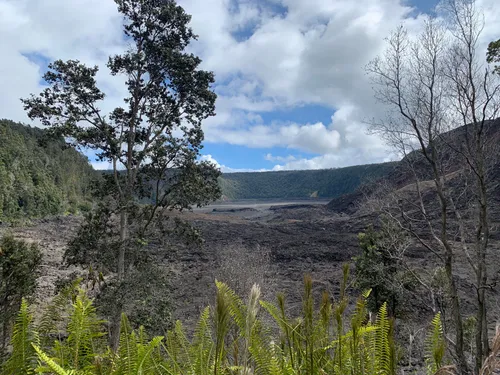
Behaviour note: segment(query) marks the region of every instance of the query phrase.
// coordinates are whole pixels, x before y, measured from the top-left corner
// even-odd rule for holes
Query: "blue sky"
[[[210,155],[221,165],[230,170],[245,170],[249,169],[260,170],[268,170],[276,167],[276,161],[311,159],[315,157],[321,157],[321,153],[307,152],[287,147],[250,147],[243,145],[235,145],[225,142],[221,143],[216,140],[205,142],[204,154]],[[267,124],[276,123],[289,123],[312,124],[316,123],[329,124],[336,110],[333,105],[301,103],[294,106],[286,106],[270,111],[253,111],[253,114],[260,116],[263,123]],[[408,15],[414,17],[421,13],[431,13],[438,2],[434,0],[413,0],[405,3],[415,9]],[[249,26],[231,33],[239,41],[249,40],[258,27],[254,21]],[[284,18],[286,15],[287,7],[273,7],[272,11]],[[381,157],[373,158],[374,162],[387,161],[386,154]],[[345,164],[357,163],[357,160],[346,160]],[[359,162],[370,162],[370,160],[363,160]]]
[[[332,168],[392,160],[398,157],[379,138],[367,133],[367,121],[384,115],[384,108],[376,102],[364,66],[383,50],[383,41],[395,27],[403,23],[411,33],[419,33],[424,13],[431,13],[437,2],[433,0],[177,0],[192,16],[192,26],[200,39],[189,48],[203,59],[202,69],[215,71],[218,115],[204,122],[205,140],[202,158],[217,163],[223,171],[303,169]],[[2,50],[0,67],[0,117],[30,123],[18,99],[40,91],[43,87],[41,77],[49,62],[58,59],[78,59],[90,65],[101,66],[97,84],[108,94],[102,112],[107,112],[120,105],[126,93],[123,78],[110,77],[105,68],[107,56],[125,50],[120,17],[112,0],[82,0],[75,2],[64,0],[0,0],[0,46]],[[500,21],[499,10],[495,0],[476,0],[485,12],[486,23],[485,34],[491,40],[498,32],[494,25]],[[92,161],[96,168],[106,168],[109,164]]]

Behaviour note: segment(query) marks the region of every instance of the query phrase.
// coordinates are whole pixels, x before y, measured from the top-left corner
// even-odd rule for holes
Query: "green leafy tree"
[[[36,334],[33,325],[33,318],[29,310],[27,301],[23,299],[21,303],[20,309],[15,321],[13,332],[10,342],[12,349],[12,353],[8,359],[0,368],[5,375],[20,375],[33,374],[36,363],[36,354],[32,344],[37,341],[36,338]]]
[[[14,239],[12,235],[5,235],[0,242],[0,324],[2,325],[1,338],[1,355],[5,350],[8,341],[10,329],[14,319],[21,306],[23,298],[31,296],[34,292],[37,284],[37,273],[42,257],[37,245],[33,243],[29,244],[23,241]]]
[[[199,69],[201,59],[186,51],[187,46],[197,37],[189,26],[190,16],[172,0],[114,0],[124,18],[124,36],[130,46],[124,53],[110,57],[107,66],[113,76],[125,76],[128,92],[124,106],[116,108],[108,115],[99,108],[106,94],[97,87],[96,76],[99,67],[88,67],[77,60],[53,61],[44,77],[48,87],[38,96],[22,100],[30,118],[39,120],[45,125],[74,140],[74,145],[94,149],[100,159],[111,163],[113,170],[108,176],[107,192],[113,196],[110,206],[118,218],[117,249],[113,256],[118,289],[126,284],[127,270],[134,266],[135,256],[146,243],[145,239],[152,224],[161,222],[170,209],[183,209],[195,204],[202,205],[220,196],[217,180],[219,173],[212,164],[197,161],[203,138],[202,121],[214,113],[216,95],[211,89],[214,79],[213,73]],[[120,301],[115,301],[116,310],[112,319],[112,346],[116,349],[119,343],[122,306]],[[147,198],[145,205],[137,205],[141,197]]]
[[[314,170],[286,171],[230,173],[221,175],[219,182],[224,196],[229,199],[259,199],[282,198],[333,198],[352,193],[361,186],[386,176],[396,167],[394,162],[387,163],[353,166],[343,168]]]
[[[491,64],[495,64],[500,63],[500,38],[499,40],[490,42],[488,46],[487,55],[487,62]],[[500,74],[500,65],[495,65],[494,70],[497,74]]]
[[[404,268],[401,263],[401,254],[406,249],[407,243],[406,239],[401,233],[394,235],[390,238],[387,233],[388,229],[386,225],[385,229],[378,232],[371,227],[365,232],[358,235],[359,243],[361,250],[361,254],[354,258],[355,262],[355,267],[356,283],[359,289],[364,290],[371,290],[367,300],[367,306],[370,311],[374,312],[378,311],[384,303],[387,303],[389,313],[393,316],[399,315],[402,311],[405,297],[412,285],[411,280],[407,275]]]

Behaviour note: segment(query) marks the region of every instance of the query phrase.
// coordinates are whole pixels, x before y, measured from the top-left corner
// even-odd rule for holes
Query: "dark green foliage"
[[[115,260],[117,251],[118,251],[116,241],[113,241],[112,234],[113,227],[110,222],[111,212],[111,206],[104,204],[100,204],[93,210],[85,214],[85,219],[79,228],[76,236],[69,241],[64,256],[65,262],[69,265],[83,265],[87,267],[91,267],[100,272],[112,271],[116,272],[116,264]]]
[[[490,42],[488,46],[487,55],[487,62],[491,64],[499,64],[500,62],[500,38],[499,40]],[[500,74],[500,65],[495,65],[494,67],[494,71],[499,74]]]
[[[122,313],[119,345],[115,353],[105,346],[105,323],[98,320],[91,301],[83,291],[70,287],[43,313],[44,317],[56,310],[66,312],[54,316],[55,323],[49,330],[43,329],[41,324],[34,324],[26,301],[21,304],[12,340],[13,353],[2,367],[2,374],[13,375],[44,373],[63,375],[212,375],[220,374],[263,375],[393,375],[398,373],[399,352],[395,337],[395,321],[387,316],[387,305],[383,304],[373,319],[369,319],[364,297],[357,298],[354,308],[350,308],[349,296],[343,294],[348,282],[348,267],[345,265],[340,300],[332,302],[327,292],[316,302],[312,279],[306,276],[302,308],[298,315],[290,314],[283,295],[278,295],[277,304],[261,301],[260,287],[254,285],[246,302],[225,284],[216,281],[217,293],[215,306],[204,309],[192,336],[187,335],[180,321],[163,336],[148,337],[144,328],[133,329],[126,315]],[[439,373],[454,374],[454,366],[441,367],[446,361],[446,346],[439,314],[433,320],[426,339],[425,374],[432,375]],[[495,364],[495,354],[482,365],[481,374],[490,374]],[[500,352],[500,334],[493,339],[494,354]],[[77,293],[68,300],[69,289]],[[339,330],[338,321],[345,322]]]
[[[123,305],[123,311],[127,316],[133,328],[138,329],[141,325],[151,334],[163,334],[171,327],[172,321],[171,315],[172,309],[170,294],[171,287],[164,270],[162,270],[152,262],[144,262],[144,263],[130,271],[126,280],[122,283],[120,288],[117,287],[115,278],[101,284],[101,290],[96,300],[96,306],[101,316],[107,317],[111,317],[114,311],[113,304],[117,301],[122,301]]]
[[[219,183],[224,197],[228,199],[268,199],[291,198],[334,198],[354,191],[361,185],[385,176],[394,168],[395,163],[383,163],[348,167],[336,169],[289,171],[241,173],[228,173],[219,178]]]
[[[0,220],[6,220],[44,216],[87,209],[89,204],[91,181],[97,176],[85,157],[66,145],[62,137],[57,137],[42,129],[28,127],[8,120],[0,120]]]
[[[1,329],[0,354],[2,356],[8,338],[11,325],[13,320],[20,308],[23,298],[31,296],[34,292],[37,284],[37,275],[42,256],[36,244],[29,244],[23,241],[14,239],[11,235],[5,235],[0,242],[0,319]]]
[[[58,374],[145,375],[162,374],[179,375],[183,374],[298,375],[350,374],[355,375],[392,375],[396,364],[390,354],[393,349],[391,325],[383,305],[375,324],[366,319],[367,312],[364,306],[364,299],[360,298],[351,317],[352,327],[339,330],[334,327],[338,324],[333,316],[335,311],[342,315],[341,320],[349,321],[345,308],[339,309],[336,302],[333,306],[326,292],[322,297],[319,309],[315,308],[312,279],[306,276],[302,310],[298,316],[291,316],[282,296],[278,298],[278,305],[260,301],[260,288],[254,285],[246,302],[238,296],[225,284],[217,282],[217,296],[214,308],[206,308],[202,313],[192,339],[188,338],[180,322],[163,337],[158,335],[150,340],[142,327],[133,329],[126,315],[122,313],[119,343],[116,351],[112,352],[103,345],[103,326],[97,318],[91,302],[82,291],[67,308],[61,307],[66,313],[57,317],[58,323],[48,331],[40,332],[40,327],[33,325],[25,303],[22,307],[14,333],[14,351],[5,368],[22,368],[27,373],[38,371]],[[276,329],[270,329],[261,317],[260,305],[266,310]],[[347,295],[341,304],[347,308]],[[51,343],[47,337],[60,337]],[[39,362],[39,366],[33,361],[35,354]],[[346,266],[345,271],[346,283],[348,274]]]
[[[154,224],[166,221],[165,215],[172,209],[182,210],[193,205],[203,205],[220,197],[220,190],[216,181],[220,173],[212,164],[198,161],[203,139],[202,121],[215,114],[216,95],[212,89],[214,73],[200,69],[201,59],[191,53],[187,46],[197,38],[189,26],[191,17],[174,0],[114,0],[123,19],[123,33],[128,42],[128,49],[121,54],[110,56],[107,65],[112,75],[124,78],[128,91],[123,105],[114,109],[109,113],[104,113],[101,107],[105,94],[97,85],[96,77],[99,67],[89,67],[77,60],[57,60],[48,65],[49,70],[43,76],[47,86],[42,93],[22,100],[29,117],[40,121],[46,126],[72,140],[76,146],[94,149],[99,159],[109,162],[113,167],[112,173],[106,176],[105,187],[99,194],[109,208],[103,221],[100,213],[91,214],[79,234],[83,243],[73,242],[66,257],[69,262],[84,264],[95,262],[99,268],[116,271],[116,297],[126,293],[123,289],[132,283],[135,270],[147,260],[146,246]],[[111,305],[116,308],[112,318],[113,348],[118,346],[121,314],[124,301],[119,298]],[[93,260],[90,253],[101,250],[104,254]]]
[[[441,320],[441,314],[439,313],[433,318],[429,332],[426,339],[425,345],[426,363],[429,373],[434,374],[442,367],[446,349],[446,345],[443,333],[443,330]]]
[[[398,258],[404,249],[404,238],[392,238],[388,241],[388,234],[383,231],[377,232],[372,228],[368,228],[367,232],[358,234],[359,243],[361,248],[361,254],[354,258],[355,262],[356,283],[359,289],[364,290],[371,290],[368,300],[368,308],[374,312],[379,310],[384,303],[388,303],[389,313],[394,316],[400,314],[406,291],[411,285],[410,281],[406,276]]]

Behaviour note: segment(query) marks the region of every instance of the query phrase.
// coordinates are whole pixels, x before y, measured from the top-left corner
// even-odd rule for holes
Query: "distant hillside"
[[[0,221],[25,217],[39,217],[71,211],[76,211],[87,206],[90,195],[90,182],[96,175],[86,157],[66,145],[63,139],[50,136],[47,131],[27,126],[7,120],[0,120]]]
[[[220,179],[220,184],[225,199],[253,199],[306,198],[333,198],[353,192],[362,184],[385,176],[392,171],[396,163],[383,163],[348,167],[336,169],[289,171],[237,173],[226,173]]]
[[[359,207],[366,198],[377,192],[378,185],[383,184],[391,187],[395,190],[401,189],[410,184],[414,184],[416,172],[421,181],[432,179],[432,175],[428,165],[419,151],[414,151],[404,159],[394,164],[392,171],[381,179],[378,184],[360,186],[360,188],[345,195],[333,199],[328,203],[327,207],[335,212],[351,214],[357,211]],[[494,153],[488,161],[488,179],[490,186],[490,199],[500,202],[500,160]],[[444,141],[458,150],[466,137],[467,127],[472,125],[461,126],[442,135],[443,142]],[[443,159],[447,159],[450,161],[447,165],[447,173],[451,176],[456,172],[461,171],[466,164],[451,148],[443,154]],[[496,144],[500,144],[500,118],[492,121],[488,121],[485,128],[487,138],[492,145]],[[449,185],[458,184],[464,184],[464,181],[458,178]],[[411,158],[412,162],[412,168],[409,167],[407,158]],[[457,177],[461,176],[457,173]]]

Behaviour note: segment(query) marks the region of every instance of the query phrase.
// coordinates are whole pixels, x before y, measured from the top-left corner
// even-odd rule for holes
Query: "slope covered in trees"
[[[362,184],[381,178],[391,172],[397,163],[386,163],[354,166],[336,169],[289,171],[230,173],[224,174],[219,181],[225,199],[264,199],[324,197],[333,198],[355,191]]]
[[[90,195],[91,181],[96,175],[86,157],[66,145],[63,139],[52,136],[42,129],[27,126],[7,120],[0,120],[0,220],[18,219],[24,217],[38,217],[70,211],[76,211],[87,206]]]

